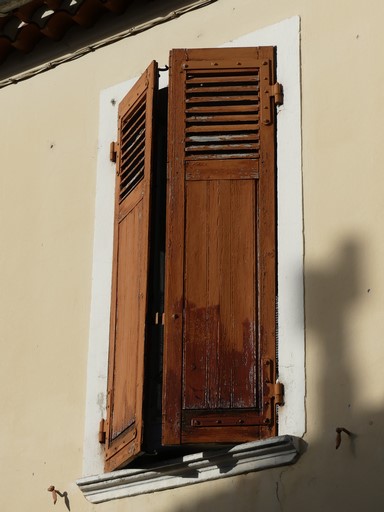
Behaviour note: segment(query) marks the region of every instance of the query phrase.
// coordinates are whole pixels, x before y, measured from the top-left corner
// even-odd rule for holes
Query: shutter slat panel
[[[121,146],[123,151],[127,140],[133,136],[141,129],[145,129],[145,103],[142,103],[140,106],[139,104],[134,116],[133,114],[129,120],[125,120],[125,130],[123,130],[121,139],[122,143]]]
[[[201,159],[203,153],[203,158],[246,158],[257,155],[258,145],[258,122],[256,118],[258,111],[259,96],[258,92],[259,88],[258,74],[256,70],[236,70],[229,69],[224,72],[220,69],[210,70],[209,74],[189,69],[186,75],[185,88],[185,108],[187,127],[186,131],[189,136],[185,140],[185,149],[188,159]],[[254,121],[239,124],[237,117],[241,111],[237,110],[239,106],[246,109],[247,114],[254,114]],[[198,124],[192,121],[196,116],[196,112],[203,113],[215,120],[215,124],[209,124],[204,120]],[[199,139],[190,135],[202,131],[210,131],[210,139]],[[202,147],[195,145],[196,142],[202,143],[207,140],[213,144]],[[223,121],[219,119],[219,115],[227,114]],[[234,140],[245,143],[243,144],[233,144]],[[255,144],[246,144],[251,139]],[[228,114],[232,112],[232,117]],[[196,111],[197,106],[200,110]]]
[[[205,96],[201,95],[197,96],[188,96],[186,99],[187,106],[194,103],[206,104],[213,103],[223,103],[225,108],[225,104],[238,104],[236,103],[245,104],[248,102],[252,105],[256,103],[259,99],[258,95],[251,94],[249,95],[219,95],[214,96]]]
[[[138,129],[131,135],[126,137],[125,142],[124,140],[121,146],[121,148],[122,152],[125,157],[126,158],[129,154],[130,151],[136,146],[139,141],[139,140],[144,141],[145,137],[145,123],[143,122],[138,125]],[[143,143],[142,141],[141,144]]]
[[[201,83],[201,77],[204,77],[204,82],[208,84],[211,83],[227,83],[228,79],[228,75],[220,73],[216,70],[213,76],[207,72],[208,73],[197,73],[189,77],[188,78],[188,84],[192,85]],[[246,73],[240,70],[235,70],[231,75],[231,83],[243,82],[252,83],[258,84],[259,78],[257,73]],[[241,76],[236,76],[236,72],[241,73]]]
[[[195,145],[191,144],[187,147],[186,151],[188,152],[209,151],[207,152],[215,151],[219,151],[220,149],[228,151],[236,150],[255,149],[259,148],[259,143],[232,143],[233,140],[232,137],[228,136],[226,141],[224,140],[218,140],[212,137],[209,140],[216,143],[209,144],[205,144],[206,140],[202,137],[201,139],[193,138],[191,142],[195,142]],[[201,142],[201,145],[197,145],[196,142]]]
[[[132,160],[132,155],[138,147],[143,147],[145,142],[145,131],[143,127],[135,136],[134,138],[127,140],[125,144],[122,147],[123,155],[122,162],[123,167],[127,161]]]
[[[119,198],[121,202],[144,177],[144,155],[146,143],[146,120],[145,116],[146,108],[146,98],[144,95],[121,121],[121,136],[120,149],[121,153],[120,162],[120,191]]]
[[[207,96],[211,95],[214,93],[224,96],[231,93],[241,92],[244,94],[248,92],[254,95],[258,93],[258,85],[250,85],[246,84],[240,85],[233,85],[232,83],[228,83],[221,86],[214,85],[214,86],[205,83],[200,85],[200,87],[188,87],[187,90],[188,98],[193,92],[193,96],[200,97],[203,99]],[[254,98],[257,96],[253,96]]]
[[[232,149],[231,153],[227,153],[227,154],[223,151],[217,154],[210,152],[209,159],[213,162],[222,162],[224,158],[232,160],[244,159],[248,157],[248,153],[243,151],[233,151]],[[187,155],[186,160],[188,162],[195,162],[206,161],[207,156],[203,153],[201,154],[195,153],[190,159]]]
[[[244,105],[236,104],[232,105],[228,104],[224,105],[200,106],[188,106],[188,109],[186,109],[186,114],[203,113],[203,114],[210,113],[216,113],[223,114],[227,113],[232,114],[241,113],[243,112],[250,113],[250,111],[255,113],[258,112],[258,103],[255,103],[251,109],[249,105]]]
[[[195,115],[188,115],[187,119],[186,119],[188,123],[224,123],[228,122],[243,123],[257,122],[259,120],[259,116],[256,114],[250,114],[240,115],[236,113],[236,115],[223,115],[222,112],[217,112],[219,113],[209,115],[205,114]]]
[[[216,125],[211,124],[207,124],[187,126],[186,131],[187,134],[211,132],[221,132],[219,136],[223,137],[227,137],[229,135],[225,132],[244,132],[244,135],[234,133],[233,137],[243,138],[256,137],[258,132],[258,123],[229,124],[233,119],[228,119],[225,123]],[[193,137],[191,135],[185,139],[188,141]],[[251,135],[248,135],[250,131]],[[235,119],[233,121],[237,122]]]
[[[122,166],[124,166],[124,173],[121,175],[120,186],[123,186],[126,180],[126,177],[132,172],[138,173],[138,167],[142,168],[143,164],[145,149],[145,145],[141,144],[129,155],[124,155],[121,160]]]
[[[145,156],[145,151],[143,147],[137,156],[131,161],[129,166],[127,166],[124,174],[120,182],[120,199],[124,199],[125,188],[130,181],[136,176],[139,178],[142,178],[143,168],[144,170]]]

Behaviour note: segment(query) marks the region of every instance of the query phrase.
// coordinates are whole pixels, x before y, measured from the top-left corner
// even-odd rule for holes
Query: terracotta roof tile
[[[0,15],[0,64],[6,60],[13,52],[21,52],[26,53],[31,52],[37,43],[43,39],[60,40],[73,25],[87,28],[93,25],[103,13],[111,12],[115,14],[122,14],[133,0],[32,0],[27,3],[4,15]]]

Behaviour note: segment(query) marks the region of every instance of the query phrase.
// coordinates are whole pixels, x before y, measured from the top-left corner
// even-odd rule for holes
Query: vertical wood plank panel
[[[256,349],[256,329],[257,325],[256,306],[255,239],[256,232],[255,217],[255,186],[253,181],[239,182],[225,180],[221,182],[215,181],[187,183],[185,270],[185,312],[186,318],[184,340],[184,408],[209,408],[251,407],[254,403],[257,368]]]
[[[143,327],[142,322],[138,322],[137,318],[143,319],[143,302],[137,292],[141,287],[143,278],[140,260],[143,250],[143,206],[142,201],[119,223],[119,247],[118,266],[119,284],[117,292],[117,306],[116,339],[114,370],[114,413],[112,419],[112,440],[136,422],[137,414],[141,407],[137,402],[136,389],[138,378],[138,358],[143,349]]]
[[[207,245],[207,239],[209,235],[208,228],[206,221],[208,196],[207,187],[197,182],[188,184],[186,188],[186,236],[185,267],[185,327],[190,336],[185,337],[184,348],[183,377],[183,407],[190,407],[205,408],[207,401],[207,391],[206,387],[207,377],[208,344],[206,323],[209,312],[208,282],[207,278],[208,274],[207,264],[208,260]]]
[[[231,270],[233,277],[231,285],[233,329],[231,334],[233,338],[233,373],[232,380],[233,398],[231,402],[231,407],[252,407],[256,402],[256,378],[258,367],[258,363],[256,351],[257,343],[257,317],[256,300],[257,288],[255,239],[257,235],[255,213],[255,181],[231,181],[231,238],[232,242],[231,253]]]

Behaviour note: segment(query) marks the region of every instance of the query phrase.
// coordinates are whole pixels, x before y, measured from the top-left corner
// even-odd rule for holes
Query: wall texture
[[[2,248],[0,256],[0,304],[2,356],[0,363],[3,418],[1,424],[0,474],[2,483],[1,500],[4,511],[49,510],[54,506],[46,487],[52,484],[67,494],[73,512],[136,510],[166,512],[254,510],[278,511],[381,510],[384,494],[381,481],[384,468],[383,410],[384,384],[380,378],[384,352],[381,336],[384,302],[384,238],[380,222],[384,209],[382,197],[384,149],[381,132],[383,65],[382,1],[371,0],[368,7],[359,0],[321,1],[219,0],[213,4],[0,91],[0,138],[2,145],[0,160],[0,219]],[[81,476],[91,287],[99,100],[101,90],[136,76],[154,59],[166,64],[170,47],[213,47],[296,14],[301,18],[303,183],[304,200],[307,427],[304,438],[309,447],[296,465],[95,506],[87,503],[74,481]],[[335,451],[335,427],[344,426],[356,434],[352,441],[344,437],[340,449]],[[64,498],[59,498],[56,509],[66,511]]]

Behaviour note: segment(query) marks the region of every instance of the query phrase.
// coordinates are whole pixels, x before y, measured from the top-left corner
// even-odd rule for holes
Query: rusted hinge
[[[116,142],[112,141],[110,144],[110,161],[116,163],[117,155]]]
[[[101,444],[105,444],[106,440],[106,432],[105,423],[106,423],[104,419],[101,419],[99,426],[99,443]]]
[[[271,95],[274,99],[275,103],[275,105],[279,105],[283,104],[283,88],[281,84],[277,82],[271,86]]]
[[[283,104],[283,88],[281,84],[277,82],[273,84],[269,85],[270,75],[270,61],[266,60],[261,67],[260,76],[262,87],[260,92],[261,96],[261,120],[262,124],[267,125],[272,125],[274,117],[273,107]]]
[[[284,387],[282,383],[277,382],[277,383],[271,385],[271,390],[273,398],[274,396],[275,405],[283,405],[284,403]]]

